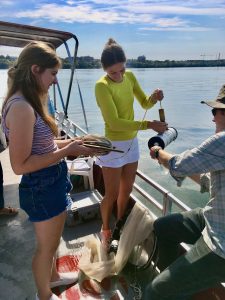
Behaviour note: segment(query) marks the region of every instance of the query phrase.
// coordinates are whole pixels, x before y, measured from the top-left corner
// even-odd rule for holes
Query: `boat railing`
[[[69,137],[78,137],[87,134],[87,132],[79,126],[66,117],[64,113],[56,111],[55,116],[56,122],[58,126],[59,130],[59,131],[63,131],[66,136]]]
[[[154,218],[157,218],[158,216],[162,216],[170,214],[174,211],[189,211],[191,208],[184,203],[174,195],[159,184],[151,178],[146,175],[138,169],[136,173],[136,180],[133,186],[133,192],[130,197],[136,202],[140,202],[146,206],[152,213]],[[183,248],[188,251],[189,245],[182,243]],[[147,191],[149,186],[154,190],[151,194]],[[138,185],[137,181],[141,181]],[[140,185],[144,185],[143,189]],[[154,192],[157,191],[157,193]]]
[[[132,196],[135,200],[139,199],[140,201],[144,200],[144,205],[149,208],[153,208],[161,213],[156,213],[156,215],[166,215],[170,213],[175,210],[187,211],[191,209],[174,195],[151,178],[138,169],[136,173],[136,180],[133,187],[133,192]],[[79,126],[69,119],[61,112],[56,112],[56,121],[58,125],[59,129],[63,131],[67,137],[81,136],[88,133]],[[149,187],[153,188],[153,193],[148,193]],[[159,196],[155,196],[156,194],[156,190],[159,194]],[[161,198],[161,203],[159,202]]]
[[[133,188],[137,195],[138,195],[137,198],[141,198],[145,200],[144,203],[148,208],[152,207],[160,211],[160,215],[165,215],[169,214],[173,211],[175,210],[188,211],[191,209],[179,199],[170,192],[164,188],[159,184],[155,181],[146,175],[141,171],[138,169],[136,173],[137,176]],[[149,186],[154,189],[153,190],[153,195],[148,192],[148,186]],[[155,193],[156,190],[159,193]],[[139,181],[139,184],[136,182]],[[144,186],[144,188],[142,187],[140,186]]]

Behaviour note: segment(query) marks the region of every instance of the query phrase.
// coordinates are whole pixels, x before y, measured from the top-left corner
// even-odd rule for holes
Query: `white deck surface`
[[[0,216],[0,300],[35,300],[36,289],[33,278],[31,265],[35,244],[35,238],[32,224],[23,210],[19,210],[19,214],[13,217]],[[5,206],[10,205],[14,207],[19,207],[18,190],[18,186],[21,176],[18,176],[13,173],[10,163],[8,150],[6,150],[0,154],[0,158],[3,169]],[[70,253],[74,249],[69,249],[72,245],[80,243],[80,239],[83,240],[86,236],[99,231],[101,225],[99,220],[94,220],[94,221],[68,228],[66,226],[63,233],[62,242],[60,245],[60,250],[67,248]]]
[[[3,171],[4,182],[5,202],[5,206],[10,205],[16,205],[17,207],[19,206],[18,197],[18,186],[21,176],[15,175],[15,174],[12,169],[10,164],[9,157],[8,149],[7,149],[1,153],[0,154],[0,160],[2,165]]]
[[[34,237],[32,225],[28,220],[26,214],[20,209],[18,215],[11,217],[1,216],[0,219],[0,300],[29,300],[33,299],[36,291],[33,281],[31,269],[31,262],[34,245]],[[3,169],[5,206],[10,205],[14,207],[19,207],[18,192],[18,185],[21,177],[14,174],[11,167],[9,159],[8,149],[0,154],[0,158]]]

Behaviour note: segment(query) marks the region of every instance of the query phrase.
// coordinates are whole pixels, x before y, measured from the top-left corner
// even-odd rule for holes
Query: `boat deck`
[[[36,289],[32,275],[31,265],[35,244],[35,238],[32,224],[23,210],[19,210],[19,214],[13,217],[0,216],[0,300],[31,300],[35,299]],[[144,289],[145,286],[154,276],[150,269],[138,272],[134,267],[128,265],[119,276],[104,279],[100,285],[95,282],[91,282],[82,272],[79,272],[79,279],[77,284],[53,290],[61,299],[68,300],[91,299],[106,299],[111,300],[128,299],[141,299],[140,291]],[[70,218],[65,226],[58,252],[58,267],[60,272],[78,271],[78,261],[82,254],[82,249],[86,240],[94,236],[98,236],[101,225],[100,217],[84,222],[80,222],[74,221],[73,225]],[[18,190],[18,185],[21,177],[14,174],[11,168],[8,151],[8,149],[0,154],[0,158],[3,169],[5,206],[10,205],[14,207],[19,207]],[[216,287],[199,293],[192,297],[192,300],[209,300],[224,299],[224,288],[221,284]],[[71,194],[75,201],[87,197],[87,193]],[[93,198],[93,191],[89,196]]]
[[[12,217],[2,216],[0,218],[0,226],[1,230],[0,247],[1,251],[0,260],[0,300],[7,299],[13,300],[20,299],[34,299],[35,291],[35,286],[32,279],[31,263],[32,255],[34,248],[34,243],[35,243],[32,225],[28,220],[27,215],[20,209],[18,215]],[[1,153],[1,162],[3,169],[5,206],[19,207],[18,192],[18,185],[20,180],[20,176],[15,175],[12,170],[10,165],[9,158],[8,149]]]
[[[31,267],[32,257],[35,245],[35,238],[32,224],[23,210],[19,210],[18,215],[11,217],[1,216],[0,219],[1,236],[0,241],[0,300],[31,300],[35,299],[36,288],[33,280]],[[57,288],[54,292],[59,295],[61,299],[73,300],[86,299],[133,299],[134,291],[130,286],[130,281],[134,281],[137,279],[133,268],[128,266],[121,275],[106,279],[100,284],[91,285],[88,280],[82,272],[79,273],[79,280],[77,284],[64,288]],[[65,226],[58,252],[58,267],[60,271],[74,271],[78,270],[78,262],[81,255],[84,243],[89,237],[97,236],[101,226],[100,217],[95,219],[72,226]],[[16,176],[13,172],[10,165],[8,150],[2,152],[0,157],[3,169],[5,205],[10,205],[14,207],[19,207],[18,192],[18,186],[21,176]],[[87,193],[78,193],[79,199],[83,194],[87,196]],[[146,274],[142,274],[147,281]],[[141,280],[143,284],[146,280]],[[74,193],[72,196],[76,197]],[[137,297],[135,299],[141,299]]]

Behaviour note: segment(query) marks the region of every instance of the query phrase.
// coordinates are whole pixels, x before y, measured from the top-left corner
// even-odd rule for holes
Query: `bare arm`
[[[61,140],[56,138],[55,141],[59,149],[61,149],[65,147],[71,143],[71,142],[75,141],[79,142],[82,140],[78,137],[74,137],[76,138],[63,139]]]
[[[150,154],[151,158],[156,159],[158,159],[158,162],[168,169],[169,165],[168,166],[168,162],[172,157],[173,155],[167,152],[160,147],[158,146],[153,146],[150,150]]]
[[[9,149],[11,164],[13,169],[16,174],[23,174],[35,171],[49,166],[58,162],[66,156],[70,155],[77,156],[82,154],[87,156],[90,155],[95,155],[92,149],[82,146],[82,142],[78,141],[70,142],[62,148],[57,150],[53,152],[40,155],[31,155],[32,144],[33,140],[33,130],[35,121],[35,117],[34,112],[31,106],[25,102],[19,102],[12,105],[7,115],[6,122],[8,128],[10,132],[9,135]]]
[[[168,161],[174,156],[161,148],[157,146],[155,146],[150,149],[150,154],[151,158],[156,159],[158,159],[158,162],[168,169],[169,165],[168,166]],[[197,183],[200,184],[200,174],[195,174],[188,176],[191,179]]]

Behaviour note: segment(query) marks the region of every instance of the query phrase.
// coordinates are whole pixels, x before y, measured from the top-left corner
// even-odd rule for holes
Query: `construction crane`
[[[215,55],[207,54],[201,54],[200,56],[204,57],[203,58],[204,61],[205,59],[205,57],[211,57]]]

